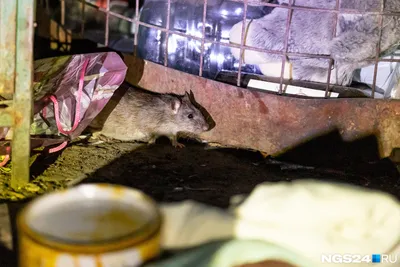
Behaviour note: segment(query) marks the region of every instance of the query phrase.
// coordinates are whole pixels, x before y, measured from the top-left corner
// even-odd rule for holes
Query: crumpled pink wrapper
[[[34,64],[33,101],[34,101],[33,116],[30,133],[32,137],[31,148],[56,144],[78,137],[82,132],[100,112],[108,102],[114,92],[123,82],[126,76],[127,68],[122,58],[116,52],[105,52],[103,53],[96,53],[76,55],[72,55],[36,60]],[[80,118],[79,123],[76,129],[70,133],[66,135],[60,133],[57,127],[54,112],[54,105],[47,97],[51,95],[55,96],[57,100],[59,108],[59,121],[63,129],[67,131],[71,129],[73,125],[75,117],[76,105],[80,105]],[[87,59],[88,63],[84,77],[84,84],[80,103],[77,103],[77,96],[80,76],[82,71],[83,65]],[[0,137],[3,141],[1,143],[7,143],[9,128],[0,128]],[[0,151],[4,150],[4,146],[1,146]]]

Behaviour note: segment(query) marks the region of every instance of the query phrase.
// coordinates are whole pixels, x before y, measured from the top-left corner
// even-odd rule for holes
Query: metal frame
[[[12,188],[17,189],[28,182],[30,177],[29,167],[30,149],[30,132],[32,104],[32,95],[31,90],[32,82],[33,60],[33,37],[34,27],[33,23],[35,7],[35,0],[0,0],[0,94],[8,100],[0,102],[7,107],[1,109],[0,126],[5,127],[11,127],[12,133],[12,156],[13,162],[11,184]]]
[[[283,93],[284,80],[283,75],[285,71],[286,59],[289,56],[293,56],[324,59],[329,59],[330,63],[328,69],[328,74],[325,92],[325,98],[329,98],[330,90],[334,85],[330,84],[330,80],[332,69],[334,63],[332,57],[325,55],[319,55],[303,53],[296,53],[288,52],[288,38],[293,10],[312,10],[316,12],[327,12],[336,14],[333,33],[334,37],[336,36],[336,27],[339,14],[371,14],[379,15],[379,36],[382,37],[383,16],[400,16],[400,13],[396,13],[384,12],[384,1],[382,1],[380,12],[364,12],[348,9],[339,9],[340,0],[336,0],[336,5],[335,9],[307,7],[295,6],[295,0],[289,0],[289,6],[269,3],[257,3],[257,5],[275,7],[289,9],[286,25],[285,40],[285,48],[283,52],[252,47],[245,45],[245,23],[242,23],[241,44],[223,43],[216,41],[206,39],[205,34],[206,11],[208,1],[204,0],[203,15],[202,21],[203,21],[202,37],[195,36],[175,31],[170,29],[170,8],[171,0],[168,0],[167,13],[167,18],[166,28],[164,28],[145,23],[139,20],[139,0],[136,0],[135,20],[111,11],[109,7],[110,0],[106,0],[106,8],[99,7],[91,3],[84,0],[75,0],[82,2],[83,9],[82,14],[84,14],[85,5],[93,7],[100,11],[105,13],[106,17],[105,26],[105,40],[104,45],[107,46],[109,42],[109,17],[113,16],[129,22],[136,23],[136,34],[141,26],[159,30],[166,33],[164,60],[164,66],[168,66],[168,37],[172,34],[190,38],[201,42],[200,67],[199,76],[202,77],[203,67],[204,42],[221,44],[227,47],[236,48],[240,48],[239,68],[237,78],[237,86],[241,85],[241,74],[243,62],[243,53],[246,51],[254,51],[279,55],[282,55],[282,66],[280,78],[280,85],[279,94]],[[400,59],[388,59],[378,58],[381,52],[380,47],[380,40],[376,48],[376,55],[375,59],[370,61],[375,63],[371,97],[374,98],[375,94],[378,66],[378,62],[400,62]],[[229,0],[236,2],[243,2],[244,6],[243,18],[243,22],[246,22],[247,12],[247,7],[249,0]],[[134,55],[137,56],[137,47],[138,43],[137,36],[135,33],[134,44]],[[83,30],[84,18],[82,18],[82,34]],[[63,3],[66,0],[59,0]]]

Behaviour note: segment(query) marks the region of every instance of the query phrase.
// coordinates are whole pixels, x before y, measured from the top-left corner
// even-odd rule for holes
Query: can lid
[[[47,194],[36,199],[28,205],[19,218],[19,225],[32,237],[45,242],[77,246],[92,246],[116,243],[123,241],[141,242],[159,230],[161,226],[161,215],[154,201],[140,191],[119,185],[97,184],[84,184],[62,191]]]

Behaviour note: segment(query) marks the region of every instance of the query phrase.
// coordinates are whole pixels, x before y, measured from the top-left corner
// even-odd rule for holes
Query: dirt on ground
[[[105,183],[120,184],[140,189],[158,201],[179,201],[187,199],[191,199],[220,207],[227,207],[231,196],[238,194],[248,194],[257,184],[267,181],[287,181],[308,178],[349,183],[388,192],[400,198],[400,176],[395,164],[387,160],[359,163],[354,159],[354,166],[348,164],[336,167],[307,165],[269,158],[264,158],[260,153],[238,149],[216,148],[193,142],[186,143],[186,148],[181,149],[173,147],[167,140],[161,140],[158,144],[152,145],[133,143],[119,142],[103,143],[99,144],[77,143],[69,147],[60,155],[50,155],[46,158],[39,159],[32,172],[39,181],[51,181],[55,184],[98,183]]]
[[[33,197],[49,191],[79,183],[96,183],[101,182],[119,184],[137,188],[148,194],[158,201],[178,201],[190,198],[205,203],[221,207],[227,207],[231,196],[238,194],[248,194],[257,184],[267,181],[287,181],[308,178],[349,183],[380,190],[393,194],[400,199],[400,175],[395,163],[387,159],[375,160],[360,159],[354,156],[348,158],[344,155],[338,157],[344,159],[340,162],[325,157],[331,153],[317,155],[310,149],[306,149],[311,159],[307,162],[286,157],[276,158],[264,158],[261,153],[239,149],[217,148],[194,142],[186,142],[186,147],[182,149],[173,147],[167,140],[162,139],[153,145],[124,142],[110,142],[97,144],[89,143],[85,140],[72,143],[63,152],[52,154],[45,154],[38,157],[31,167],[32,181],[28,186],[19,192],[15,192],[9,188],[10,173],[0,173],[0,197],[3,201],[16,200]],[[322,160],[331,164],[321,164]],[[313,163],[312,157],[317,158]]]

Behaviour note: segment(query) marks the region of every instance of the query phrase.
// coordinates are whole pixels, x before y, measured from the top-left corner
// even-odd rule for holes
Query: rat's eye
[[[193,114],[189,114],[188,117],[189,119],[193,119]]]

